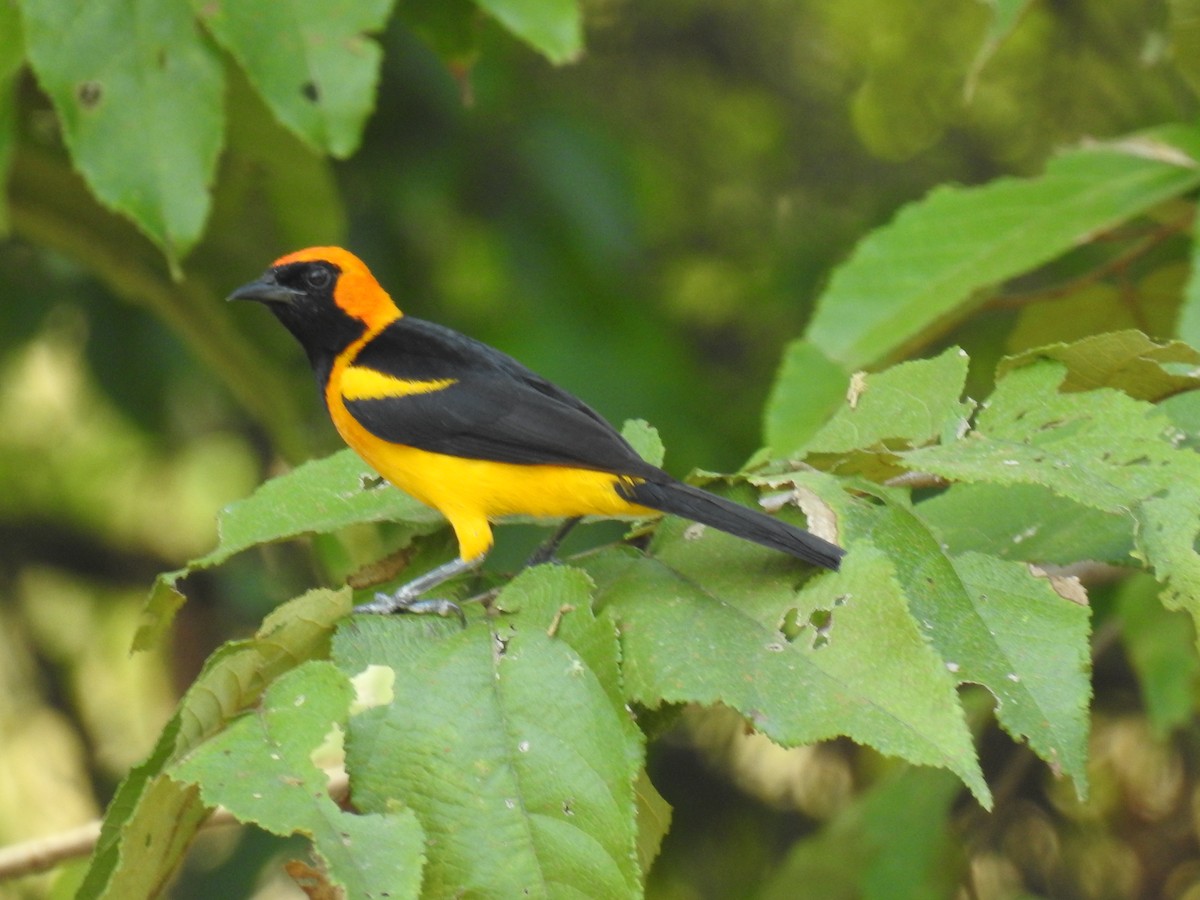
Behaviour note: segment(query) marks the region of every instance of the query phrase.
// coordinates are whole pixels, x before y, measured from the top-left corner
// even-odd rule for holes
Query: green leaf
[[[621,432],[626,441],[630,443],[641,458],[653,465],[662,466],[665,454],[665,447],[657,430],[643,419],[632,419],[625,422]]]
[[[895,354],[933,327],[964,314],[978,304],[984,290],[1050,260],[1085,240],[1200,184],[1200,135],[1195,128],[1179,126],[1160,129],[1114,143],[1093,145],[1067,152],[1051,162],[1042,177],[1027,179],[1003,178],[975,188],[939,187],[922,200],[903,209],[889,225],[871,233],[833,275],[807,333],[807,339],[847,369],[862,368]]]
[[[227,643],[214,652],[180,704],[182,723],[180,748],[190,748],[214,733],[236,715],[256,701],[265,687],[282,673],[309,659],[327,657],[333,626],[351,612],[351,593],[345,589],[334,591],[320,589],[311,591],[278,607],[267,616],[252,639]]]
[[[269,615],[253,639],[225,644],[212,655],[181,701],[148,760],[130,773],[118,790],[106,814],[99,841],[80,892],[81,898],[123,898],[155,895],[168,880],[208,810],[197,789],[177,783],[165,774],[166,767],[221,729],[231,719],[256,702],[266,685],[283,673],[306,660],[327,655],[332,625],[350,611],[350,592],[313,591],[282,606]]]
[[[803,448],[805,454],[845,454],[858,449],[886,448],[889,452],[907,447],[924,445],[965,431],[974,405],[960,399],[964,388],[969,360],[960,348],[949,348],[936,358],[902,363],[882,373],[862,376],[853,380],[849,400]]]
[[[545,566],[523,572],[495,601],[510,614],[473,620],[465,630],[455,623],[408,617],[360,616],[336,635],[334,657],[346,673],[360,672],[368,663],[393,669],[395,702],[370,708],[349,720],[346,766],[353,773],[355,805],[367,812],[381,812],[399,800],[414,809],[429,840],[424,889],[428,896],[525,897],[562,896],[573,889],[580,896],[613,897],[641,896],[634,789],[642,764],[642,739],[622,703],[617,677],[618,644],[612,623],[592,617],[587,577],[562,566]]]
[[[410,522],[415,533],[425,533],[444,522],[439,514],[384,481],[353,451],[343,450],[323,459],[307,462],[288,473],[264,483],[249,498],[234,503],[221,512],[218,522],[220,541],[217,548],[196,563],[205,566],[217,565],[232,555],[250,547],[312,533],[328,533],[347,526],[371,522]]]
[[[219,59],[197,30],[185,0],[114,0],[100,4],[86,0],[24,0],[22,5],[29,60],[44,90],[54,104],[72,160],[100,202],[127,216],[175,261],[200,238],[210,205],[208,190],[214,174],[223,134],[223,79]]]
[[[1200,375],[1196,372],[1200,361],[1200,352],[1180,341],[1156,342],[1135,329],[1088,336],[1073,342],[1038,347],[1002,360],[997,369],[997,379],[1013,371],[1041,359],[1058,361],[1066,367],[1066,375],[1060,387],[1061,391],[1085,391],[1106,387],[1117,388],[1135,399],[1156,402],[1181,392],[1200,389]]]
[[[869,535],[872,543],[889,556],[911,614],[919,623],[922,634],[958,682],[983,685],[996,697],[999,723],[1015,738],[1027,740],[1031,748],[1054,768],[1071,776],[1081,797],[1087,794],[1086,749],[1090,692],[1089,612],[1086,606],[1061,597],[1049,579],[1035,575],[1026,565],[976,553],[949,556],[936,536],[899,492],[862,484],[861,489],[880,503],[833,501],[847,533]],[[796,480],[820,485],[812,476],[803,476]]]
[[[796,453],[844,401],[850,378],[849,372],[805,338],[790,343],[786,350],[765,410],[764,429],[766,443],[774,457],[785,458]]]
[[[959,671],[965,681],[979,681],[998,699],[996,714],[1002,726],[1014,737],[1026,739],[1031,747],[1056,773],[1065,772],[1073,778],[1080,799],[1087,796],[1087,743],[1090,697],[1090,611],[1077,580],[1062,586],[1022,564],[1002,561],[984,554],[967,553],[953,559],[954,569],[977,622],[987,628],[987,637],[980,630],[959,645],[969,660]],[[944,618],[933,627],[955,627]],[[971,647],[972,638],[981,642]]]
[[[799,841],[759,895],[762,900],[900,900],[952,896],[964,862],[945,820],[959,787],[946,772],[905,768],[873,786],[813,836]]]
[[[1047,488],[1036,484],[1004,484],[964,483],[955,485],[938,495],[917,505],[917,513],[936,533],[953,554],[974,551],[990,554],[999,558],[1059,565],[1066,565],[1087,560],[1128,565],[1133,544],[1131,523],[1128,515],[1094,510],[1057,495]]]
[[[1200,391],[1194,391],[1169,397],[1158,404],[1159,408],[1183,437],[1177,446],[1200,450]]]
[[[842,735],[919,764],[943,766],[954,771],[986,806],[990,802],[949,671],[926,642],[911,614],[891,563],[866,543],[854,545],[839,573],[823,574],[796,592],[797,565],[786,557],[714,531],[671,519],[657,529],[654,559],[614,552],[587,561],[599,588],[597,599],[621,625],[625,678],[630,699],[653,708],[665,703],[722,703],[739,711],[767,736],[788,747]]]
[[[1176,433],[1164,415],[1149,404],[1112,389],[1060,394],[1058,389],[1066,377],[1066,368],[1058,362],[1041,361],[1009,373],[1000,381],[969,436],[952,444],[912,449],[899,455],[914,470],[931,472],[950,479],[1005,484],[1039,484],[1077,503],[1106,512],[1121,513],[1179,481],[1200,482],[1200,459],[1177,450],[1171,440]]]
[[[156,896],[161,892],[182,859],[189,842],[210,812],[194,788],[179,784],[162,775],[162,769],[176,748],[179,719],[178,713],[168,724],[148,760],[131,770],[122,782],[108,808],[97,844],[77,895],[78,900]]]
[[[1200,537],[1200,472],[1195,464],[1197,457],[1193,450],[1182,450],[1179,455],[1192,465],[1175,472],[1179,480],[1167,487],[1161,495],[1148,499],[1134,510],[1137,521],[1135,540],[1139,552],[1153,569],[1155,575],[1165,586],[1161,594],[1163,605],[1172,610],[1184,609],[1190,613],[1194,623],[1200,623],[1200,555],[1197,551],[1197,541]]]
[[[1200,682],[1200,658],[1197,654],[1195,627],[1181,612],[1165,610],[1158,598],[1160,588],[1152,578],[1141,576],[1128,579],[1118,589],[1116,610],[1121,623],[1121,639],[1130,662],[1137,676],[1147,716],[1156,733],[1162,738],[1191,721],[1196,705],[1197,687]]]
[[[194,11],[219,44],[234,57],[277,118],[311,146],[341,159],[350,156],[358,146],[365,121],[374,106],[381,51],[376,41],[366,36],[384,27],[395,0],[365,0],[355,3],[328,3],[317,0],[248,0],[220,3],[191,0]]]
[[[571,62],[578,58],[583,50],[582,14],[578,0],[476,0],[478,6],[498,21],[513,34],[527,43],[556,64]]]
[[[637,852],[639,867],[643,875],[648,873],[661,848],[662,842],[670,828],[672,813],[672,807],[659,793],[643,769],[639,775],[635,788],[637,804],[637,821],[638,825]]]
[[[381,522],[405,523],[412,536],[428,533],[442,525],[442,516],[385,482],[351,450],[344,450],[324,459],[309,462],[263,484],[248,498],[225,507],[218,520],[219,545],[208,554],[190,562],[186,567],[159,575],[147,601],[144,621],[135,640],[135,649],[157,644],[184,599],[176,584],[191,572],[219,565],[232,556],[251,547],[314,533],[329,533],[354,524]]]
[[[197,785],[207,806],[223,806],[242,822],[253,823],[281,837],[298,833],[310,838],[331,880],[353,897],[419,897],[423,859],[422,833],[412,809],[399,808],[383,813],[355,814],[341,810],[327,792],[327,773],[315,763],[320,753],[337,757],[354,692],[347,677],[333,664],[314,660],[291,670],[268,687],[258,710],[243,715],[167,770],[175,780]]]

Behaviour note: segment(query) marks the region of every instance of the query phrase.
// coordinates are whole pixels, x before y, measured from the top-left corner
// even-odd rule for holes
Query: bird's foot
[[[467,624],[465,615],[459,604],[451,600],[443,598],[425,598],[406,592],[403,588],[393,593],[378,592],[372,601],[354,607],[354,612],[359,613],[387,615],[401,613],[421,615],[434,615],[442,617],[457,617],[463,626]]]
[[[474,569],[482,562],[482,558],[469,562],[457,559],[440,566],[404,585],[391,593],[380,592],[376,594],[373,601],[354,607],[355,613],[382,614],[404,613],[431,614],[445,617],[456,616],[465,628],[466,619],[461,607],[453,601],[440,598],[427,598],[422,595],[458,574]]]

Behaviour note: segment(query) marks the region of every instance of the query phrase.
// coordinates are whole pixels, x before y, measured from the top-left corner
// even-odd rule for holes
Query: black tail
[[[645,481],[620,490],[624,497],[640,505],[693,520],[826,568],[836,571],[845,552],[842,548],[808,532],[762,513],[697,488],[675,481],[657,483]]]

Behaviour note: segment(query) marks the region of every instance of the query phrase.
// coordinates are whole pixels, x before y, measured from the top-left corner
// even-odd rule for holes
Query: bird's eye
[[[308,270],[305,274],[305,281],[308,287],[318,290],[323,290],[329,286],[332,280],[332,274],[328,269],[322,266],[317,266]]]

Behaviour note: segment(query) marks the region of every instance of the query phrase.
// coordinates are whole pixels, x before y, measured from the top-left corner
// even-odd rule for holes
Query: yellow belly
[[[395,485],[421,501],[449,515],[452,510],[474,511],[492,519],[507,515],[526,515],[538,517],[564,517],[582,515],[640,515],[652,512],[622,499],[615,488],[621,478],[610,473],[551,465],[522,465],[453,457],[398,445],[367,446],[352,442],[360,454],[382,475]]]
[[[508,515],[556,518],[590,515],[609,516],[642,516],[658,514],[653,510],[625,501],[615,488],[625,477],[606,472],[552,465],[522,465],[450,456],[380,441],[364,429],[335,396],[329,398],[333,421],[344,441],[389,482],[444,515],[455,531],[463,560],[474,560],[487,553],[493,543],[489,521]]]
[[[489,521],[509,514],[553,518],[589,515],[610,516],[650,516],[656,512],[624,500],[616,490],[619,483],[632,480],[612,473],[555,465],[523,465],[449,456],[382,441],[369,433],[346,409],[342,394],[344,373],[360,347],[369,341],[375,332],[368,332],[339,356],[325,385],[325,397],[332,421],[345,442],[389,482],[445,515],[455,531],[462,559],[472,561],[484,556],[493,544]],[[378,389],[381,376],[374,376],[365,383],[353,383],[351,389],[368,392]]]

